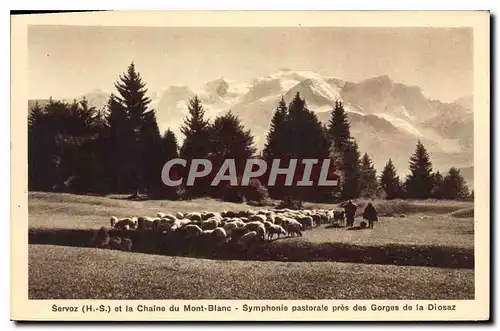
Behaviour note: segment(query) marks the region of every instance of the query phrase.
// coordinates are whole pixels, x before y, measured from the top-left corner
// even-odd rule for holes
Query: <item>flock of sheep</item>
[[[255,242],[269,240],[283,236],[302,236],[302,232],[323,224],[332,224],[338,221],[343,224],[345,219],[343,211],[318,209],[310,210],[273,209],[275,210],[258,210],[211,212],[195,212],[185,213],[177,212],[175,215],[161,212],[157,213],[156,217],[148,217],[144,216],[119,219],[113,215],[109,221],[114,234],[110,236],[110,231],[104,227],[100,229],[101,234],[95,247],[131,251],[134,245],[129,232],[145,232],[160,235],[180,235],[185,241],[190,242],[201,240],[215,244],[225,243],[231,241],[247,248]]]

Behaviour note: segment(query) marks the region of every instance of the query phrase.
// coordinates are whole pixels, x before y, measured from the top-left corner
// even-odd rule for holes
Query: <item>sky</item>
[[[28,54],[29,98],[74,98],[99,88],[109,92],[114,91],[113,83],[125,72],[132,60],[151,92],[172,85],[186,85],[194,89],[202,87],[204,83],[222,77],[240,82],[248,82],[258,77],[286,68],[294,70],[308,70],[354,82],[381,75],[388,75],[396,82],[420,86],[427,97],[448,102],[473,93],[473,73],[472,30],[465,28],[342,28],[335,27],[237,28],[161,27],[57,26],[30,26],[28,33]]]

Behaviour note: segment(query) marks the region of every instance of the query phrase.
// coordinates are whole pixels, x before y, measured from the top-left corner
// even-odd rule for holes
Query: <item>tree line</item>
[[[28,155],[29,189],[43,191],[66,191],[105,194],[114,193],[146,194],[151,198],[179,199],[207,196],[233,201],[261,201],[268,198],[325,201],[352,199],[360,197],[403,198],[424,199],[428,198],[447,199],[466,199],[472,197],[458,169],[452,167],[444,176],[433,170],[429,155],[422,143],[418,140],[415,152],[409,160],[410,172],[404,181],[400,179],[391,160],[387,162],[379,177],[368,154],[361,156],[356,140],[350,135],[350,125],[342,102],[336,100],[328,125],[321,123],[314,112],[308,109],[306,102],[298,92],[288,105],[281,98],[272,118],[262,154],[257,155],[253,135],[231,111],[216,117],[212,123],[207,119],[200,99],[196,96],[189,100],[188,113],[181,127],[183,142],[179,145],[177,138],[170,128],[161,135],[156,118],[156,111],[149,107],[151,100],[147,96],[147,87],[133,62],[115,83],[116,92],[111,95],[105,109],[91,108],[86,100],[70,103],[50,99],[43,107],[37,103],[30,111],[28,121]],[[279,176],[275,186],[265,187],[259,179],[251,180],[249,187],[232,187],[228,184],[215,187],[209,185],[211,178],[198,178],[194,186],[166,187],[161,180],[161,169],[167,160],[178,157],[188,160],[195,158],[209,158],[217,169],[226,159],[234,159],[240,175],[247,159],[261,157],[270,165],[273,159],[281,159],[280,167],[285,167],[290,159],[331,159],[329,177],[339,179],[339,187],[288,187],[284,185],[284,176]],[[177,169],[173,176],[182,176],[185,170]],[[300,178],[304,168],[299,166],[296,172]]]

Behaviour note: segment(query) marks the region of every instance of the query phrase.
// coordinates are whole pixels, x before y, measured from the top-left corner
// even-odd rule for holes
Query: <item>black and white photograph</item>
[[[478,219],[477,197],[489,201],[489,192],[476,175],[489,175],[488,163],[478,163],[478,154],[489,163],[489,150],[474,150],[478,139],[489,140],[488,132],[478,132],[478,113],[489,131],[489,97],[478,102],[477,84],[489,85],[489,77],[477,75],[477,28],[464,22],[463,26],[446,25],[384,26],[371,25],[195,26],[143,26],[116,24],[29,24],[26,28],[26,84],[22,125],[11,129],[25,134],[25,161],[27,224],[27,300],[48,300],[52,311],[65,311],[56,300],[138,300],[133,311],[162,312],[169,309],[143,300],[252,300],[235,308],[247,312],[271,309],[278,311],[281,300],[426,300],[425,310],[454,311],[456,300],[477,300],[477,253],[489,251],[489,218]],[[231,308],[223,304],[206,306],[192,301],[190,305],[180,305],[181,312],[231,313]],[[373,313],[401,309],[373,301],[364,308]],[[321,307],[309,301],[297,311],[321,311]],[[274,308],[265,308],[253,300],[276,300]],[[489,23],[488,11],[471,18]],[[478,222],[484,222],[479,238]],[[482,215],[490,214],[481,204]]]

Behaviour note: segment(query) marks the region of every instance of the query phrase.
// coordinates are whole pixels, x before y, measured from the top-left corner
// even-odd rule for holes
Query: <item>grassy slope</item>
[[[474,270],[370,265],[324,262],[297,262],[217,261],[213,260],[169,257],[86,248],[29,245],[29,299],[300,299],[474,299]]]
[[[466,218],[453,218],[448,213],[462,209],[473,204],[461,202],[429,202],[375,201],[375,205],[383,213],[388,212],[401,213],[406,212],[406,217],[381,217],[374,230],[350,231],[343,229],[327,228],[323,227],[304,232],[304,237],[295,239],[291,238],[279,240],[285,242],[306,241],[314,243],[339,242],[360,245],[402,244],[447,246],[473,248],[474,231],[474,221],[472,217]],[[253,208],[245,205],[218,201],[210,199],[198,199],[190,201],[128,201],[116,198],[83,196],[66,194],[40,193],[30,192],[29,197],[29,222],[30,228],[77,228],[84,229],[108,226],[110,215],[123,216],[155,215],[159,210],[174,213],[178,211],[204,211],[239,210]],[[333,208],[333,205],[317,204],[308,204],[312,207],[325,208]]]

